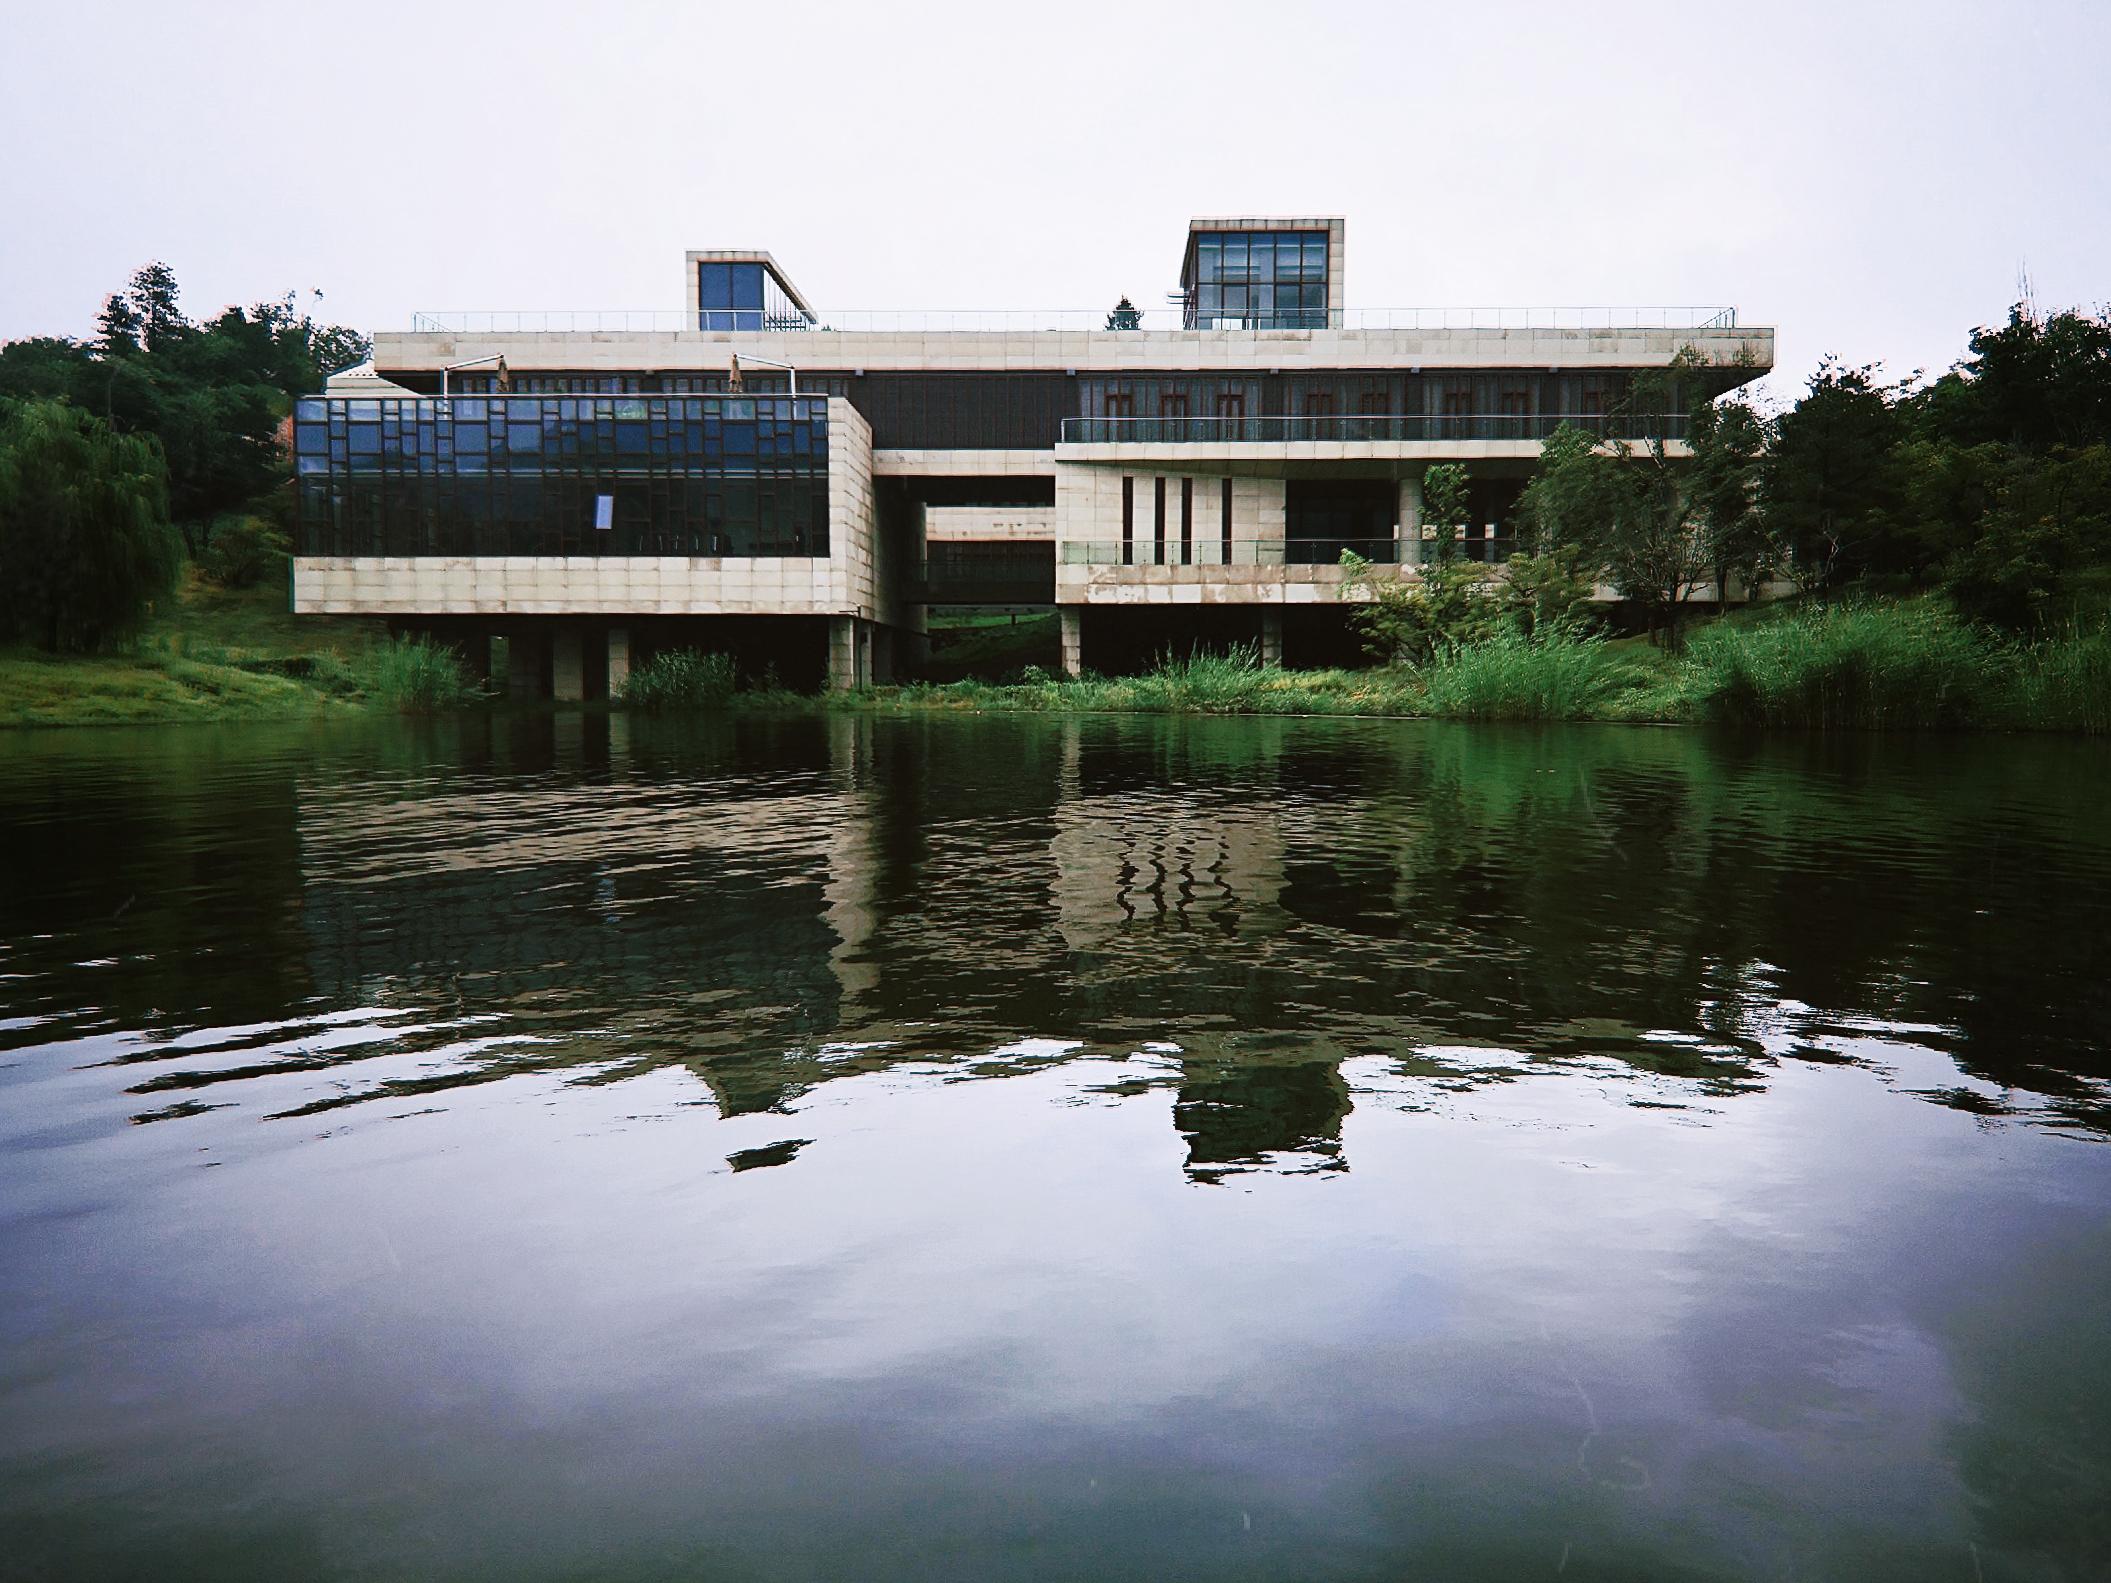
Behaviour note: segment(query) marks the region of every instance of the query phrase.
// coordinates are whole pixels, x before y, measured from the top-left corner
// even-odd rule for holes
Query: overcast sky
[[[1826,350],[1903,372],[1949,365],[1973,325],[2002,318],[2026,264],[2042,305],[2098,304],[2111,294],[2111,3],[1616,5],[1202,3],[917,5],[419,3],[140,5],[0,0],[0,337],[86,333],[101,297],[149,258],[174,266],[192,314],[297,288],[324,291],[323,315],[367,329],[407,327],[414,309],[677,307],[686,247],[769,247],[819,309],[1105,306],[1124,293],[1155,306],[1174,285],[1187,216],[1200,212],[1345,214],[1350,306],[1727,303],[1778,332],[1779,386],[1792,388]]]

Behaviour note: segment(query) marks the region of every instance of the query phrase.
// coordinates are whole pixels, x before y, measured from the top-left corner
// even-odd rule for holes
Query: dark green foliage
[[[212,582],[224,588],[249,588],[282,571],[289,549],[286,537],[270,520],[254,514],[225,518],[214,524],[208,544],[198,558],[199,569]]]
[[[1881,383],[1875,366],[1847,367],[1828,356],[1812,378],[1805,396],[1781,417],[1763,475],[1764,507],[1776,538],[1787,547],[1800,580],[1812,586],[1830,586],[1867,572],[1911,570],[1915,559],[1899,541],[1903,483],[1897,450],[1908,430],[1897,402],[1898,388]]]
[[[659,653],[631,672],[621,692],[622,702],[630,708],[652,712],[721,708],[733,698],[736,688],[736,672],[730,655],[705,654],[692,650],[674,650]]]
[[[1971,355],[1914,400],[1915,416],[1930,436],[1960,446],[1996,443],[2031,450],[2111,444],[2111,315],[2063,311],[2043,318],[2028,304],[2017,304],[2002,328],[1976,330],[1970,341]]]
[[[1735,574],[1746,589],[1746,598],[1779,559],[1779,549],[1767,520],[1758,507],[1759,476],[1768,435],[1759,413],[1741,399],[1701,402],[1691,414],[1690,442],[1694,455],[1690,493],[1706,556],[1715,577],[1718,608],[1727,603],[1729,579]]]
[[[0,634],[54,650],[96,650],[135,631],[173,584],[180,565],[180,547],[166,520],[166,478],[159,450],[150,438],[122,434],[66,402],[34,401],[0,406]]]
[[[328,375],[365,357],[367,340],[344,327],[319,323],[299,307],[293,294],[246,308],[230,307],[208,321],[193,324],[182,312],[174,273],[158,262],[139,269],[126,289],[105,301],[93,342],[43,338],[0,346],[0,398],[65,397],[124,433],[154,436],[166,460],[170,510],[194,555],[207,549],[215,519],[242,512],[288,476],[276,435],[294,397],[317,389]]]
[[[2080,574],[2111,562],[2111,446],[2095,445],[2079,451],[2057,450],[2043,456],[2011,451],[1981,471],[1985,501],[1944,566],[1944,582],[1958,606],[1968,617],[2016,633],[2044,631],[2077,615],[2073,590]]]
[[[1471,513],[1468,471],[1463,464],[1445,463],[1431,466],[1424,472],[1422,514],[1425,530],[1434,530],[1436,558],[1440,563],[1451,561],[1455,555],[1460,533],[1470,520]]]

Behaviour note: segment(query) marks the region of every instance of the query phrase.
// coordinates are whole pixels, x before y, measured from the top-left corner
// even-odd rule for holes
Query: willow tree
[[[0,406],[0,633],[53,650],[95,650],[133,632],[172,586],[181,563],[181,541],[167,519],[167,478],[160,447],[149,437],[124,434],[67,402],[44,400]]]

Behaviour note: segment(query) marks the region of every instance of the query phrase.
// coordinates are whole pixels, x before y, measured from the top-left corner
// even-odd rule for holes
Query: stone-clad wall
[[[1286,485],[1282,478],[1233,476],[1232,485],[1234,555],[1230,565],[1222,562],[1221,507],[1223,476],[1126,471],[1118,467],[1063,464],[1058,466],[1056,487],[1057,599],[1058,604],[1268,604],[1340,602],[1345,576],[1340,566],[1286,564]],[[1190,564],[1154,564],[1156,477],[1167,478],[1167,560],[1178,559],[1181,477],[1195,481],[1193,556]],[[1122,479],[1133,479],[1133,563],[1120,565]],[[1415,567],[1378,564],[1370,568],[1371,577],[1414,579]]]

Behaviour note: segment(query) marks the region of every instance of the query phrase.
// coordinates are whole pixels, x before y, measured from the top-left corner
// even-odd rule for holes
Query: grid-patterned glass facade
[[[295,441],[301,554],[410,556],[595,555],[827,556],[829,549],[827,400],[823,397],[757,396],[504,397],[500,398],[309,398],[295,404]]]
[[[1185,320],[1189,328],[1325,328],[1328,321],[1328,234],[1324,231],[1229,231],[1196,233],[1194,272]]]
[[[759,330],[763,328],[764,299],[764,270],[760,263],[724,263],[706,262],[698,265],[700,326],[704,330]]]

